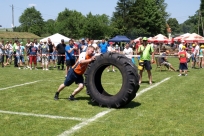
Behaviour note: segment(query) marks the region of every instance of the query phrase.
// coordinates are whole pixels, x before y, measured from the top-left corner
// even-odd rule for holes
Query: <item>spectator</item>
[[[86,42],[85,44],[85,39],[83,38],[82,37],[81,42],[78,46],[79,50],[79,51],[78,55],[79,54],[83,52],[86,52],[86,49],[88,45],[87,44]]]
[[[18,40],[15,40],[15,42],[13,46],[13,50],[14,58],[14,67],[18,67],[16,53],[16,48]]]
[[[127,56],[126,57],[130,59],[134,64],[136,62],[133,62],[132,57],[133,59],[135,58],[131,56],[133,55],[133,50],[127,42],[123,51],[123,54]]]
[[[199,52],[200,48],[197,42],[193,43],[195,44],[195,48],[193,53],[194,55],[193,67],[191,68],[195,68],[196,63],[199,68]]]
[[[133,52],[133,54],[134,56],[135,44],[134,40],[131,40],[129,44],[129,47],[132,48]]]
[[[66,45],[65,50],[66,62],[65,77],[67,76],[68,72],[68,71],[70,68],[71,67],[75,64],[75,60],[74,51],[78,49],[76,48],[78,47],[74,46],[74,44],[72,40],[70,40],[68,45]]]
[[[37,54],[38,48],[33,46],[35,45],[31,42],[30,46],[31,45],[29,48],[29,56],[30,66],[30,70],[32,70],[32,63],[34,63],[34,69],[37,70]]]
[[[9,50],[10,46],[8,41],[7,41],[4,47],[6,49],[4,51],[6,52],[4,52],[6,56],[6,61],[5,65],[9,65],[10,63],[9,56],[10,48]]]
[[[182,51],[182,47],[184,46],[184,42],[186,41],[182,40],[179,45],[178,50],[179,52]]]
[[[29,57],[30,53],[30,50],[29,49],[31,45],[30,39],[27,39],[26,49],[27,63],[27,68],[31,68],[29,67],[30,63]]]
[[[0,42],[0,63],[2,66],[3,68],[4,66],[4,50],[5,50],[4,46],[2,42]]]
[[[49,55],[48,60],[49,64],[48,64],[51,68],[51,61],[53,63],[53,67],[55,67],[56,63],[55,65],[55,60],[53,59],[54,45],[55,47],[54,42],[53,44],[51,40],[49,37],[47,43],[49,47]]]
[[[9,48],[8,46],[9,52],[9,64],[11,64],[12,60],[13,52],[13,48],[12,41],[9,41]]]
[[[110,42],[109,44],[110,46],[108,48],[108,52],[110,52],[115,53],[116,51],[114,45],[113,47],[113,42]],[[114,66],[112,64],[112,71],[115,72]],[[111,71],[110,70],[110,66],[108,66],[108,68],[107,72]]]
[[[83,89],[84,85],[84,80],[83,75],[86,70],[86,69],[88,65],[91,61],[95,60],[95,56],[93,56],[94,52],[94,48],[93,46],[89,46],[86,52],[82,52],[79,56],[79,58],[78,60],[72,68],[71,67],[66,78],[63,84],[60,85],[56,93],[55,94],[54,99],[57,100],[59,99],[59,94],[66,86],[70,86],[74,81],[77,85],[78,83],[78,88],[75,89],[68,99],[71,100],[75,100],[75,95],[77,94]]]
[[[48,65],[49,51],[49,45],[48,47],[47,42],[45,39],[43,42],[43,45],[41,45],[40,51],[42,62],[42,69],[45,70],[50,70],[48,69]]]
[[[160,63],[165,65],[168,69],[168,70],[173,69],[171,70],[176,71],[173,66],[169,63],[167,59],[167,55],[169,54],[169,50],[165,50],[167,51],[163,52],[161,56],[159,62],[160,60]]]
[[[107,51],[108,46],[109,46],[107,42],[105,42],[105,39],[102,39],[102,41],[99,45],[100,50],[102,54],[106,53]]]
[[[16,45],[18,46],[15,47],[17,60],[18,69],[22,69],[20,67],[20,57],[21,51],[20,42],[17,42]]]
[[[187,69],[188,71],[187,62],[187,55],[186,48],[187,47],[183,46],[181,51],[178,53],[178,57],[180,62],[179,67],[180,74],[177,76],[181,76],[182,75],[182,71],[184,71],[186,77],[187,75]]]
[[[37,63],[41,63],[40,50],[40,45],[37,41],[37,39],[34,39],[34,47],[37,47],[38,48],[37,57]]]
[[[25,47],[23,46],[23,42],[20,42],[20,63],[22,64],[19,64],[25,68],[23,69],[26,69],[25,65],[25,61],[24,57]]]
[[[151,45],[147,44],[147,40],[148,40],[145,36],[143,39],[143,45],[140,45],[138,51],[138,52],[140,55],[140,59],[139,63],[140,69],[139,68],[138,66],[139,71],[140,70],[139,73],[140,77],[139,84],[141,84],[142,80],[142,75],[144,67],[147,70],[149,81],[150,86],[152,83],[152,79],[151,68],[152,70],[151,63],[155,62],[154,61],[154,50]],[[151,56],[152,54],[152,58],[151,60]]]
[[[204,45],[201,45],[200,48],[200,56],[199,54],[200,60],[200,67],[203,68],[204,68]]]
[[[58,53],[58,65],[57,63],[58,67],[58,70],[60,70],[60,64],[61,66],[61,70],[64,70],[64,66],[65,56],[65,50],[66,44],[64,43],[64,39],[61,39],[61,43],[57,45],[56,49]]]

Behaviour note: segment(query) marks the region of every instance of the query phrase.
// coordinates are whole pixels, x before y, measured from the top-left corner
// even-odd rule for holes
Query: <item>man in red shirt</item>
[[[187,69],[188,71],[187,62],[187,56],[188,56],[186,51],[186,47],[184,46],[182,46],[182,52],[181,50],[178,54],[178,57],[180,61],[179,69],[180,73],[178,76],[181,76],[182,75],[182,71],[184,71],[186,77],[187,75]]]

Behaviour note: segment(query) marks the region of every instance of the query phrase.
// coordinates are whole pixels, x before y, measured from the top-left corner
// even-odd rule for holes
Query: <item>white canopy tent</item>
[[[56,34],[46,37],[40,40],[41,42],[42,40],[42,42],[46,40],[47,42],[48,38],[50,38],[52,42],[52,44],[53,42],[56,47],[60,42],[61,44],[61,39],[64,39],[65,42],[67,42],[71,39],[58,33],[56,33]]]

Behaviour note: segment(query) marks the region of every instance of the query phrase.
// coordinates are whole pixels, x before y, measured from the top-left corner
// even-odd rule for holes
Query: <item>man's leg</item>
[[[139,80],[139,84],[141,84],[142,80],[142,78],[143,70],[140,70],[139,73],[140,79]]]
[[[60,85],[56,93],[55,94],[54,99],[57,100],[59,99],[59,94],[66,86],[65,87],[64,83]]]
[[[61,57],[62,56],[58,56],[58,60],[57,65],[59,71],[60,69]]]
[[[64,68],[65,56],[62,56],[61,61],[62,66],[62,70],[64,70]]]
[[[152,83],[152,77],[151,70],[147,70],[149,81],[150,86]]]
[[[84,87],[84,84],[83,83],[79,83],[77,88],[75,89],[71,95],[74,96],[80,92]]]
[[[176,71],[174,67],[169,63],[169,68],[170,68],[175,71]]]
[[[60,85],[56,93],[55,94],[54,99],[57,100],[59,99],[59,93],[67,86],[71,85],[76,79],[76,77],[74,71],[72,71],[74,70],[70,71],[65,80],[63,84]]]

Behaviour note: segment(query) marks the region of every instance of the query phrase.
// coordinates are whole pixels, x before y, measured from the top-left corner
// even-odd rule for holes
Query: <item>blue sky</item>
[[[24,0],[2,0],[0,3],[0,25],[2,25],[2,28],[11,28],[12,20],[12,10],[11,6],[13,3],[14,9],[14,26],[18,26],[20,25],[18,20],[19,18],[22,14],[25,9],[30,7],[31,6],[35,6],[38,11],[40,11],[44,20],[52,19],[56,19],[56,16],[57,18],[59,12],[64,11],[65,7],[71,10],[75,10],[85,15],[89,13],[90,12],[95,15],[96,14],[106,14],[110,16],[111,17],[113,12],[115,11],[116,4],[118,0],[57,0]],[[184,21],[188,19],[189,16],[193,16],[200,6],[200,0],[166,0],[164,1],[168,4],[167,11],[169,14],[170,12],[171,17],[177,19],[179,23],[183,23]]]

